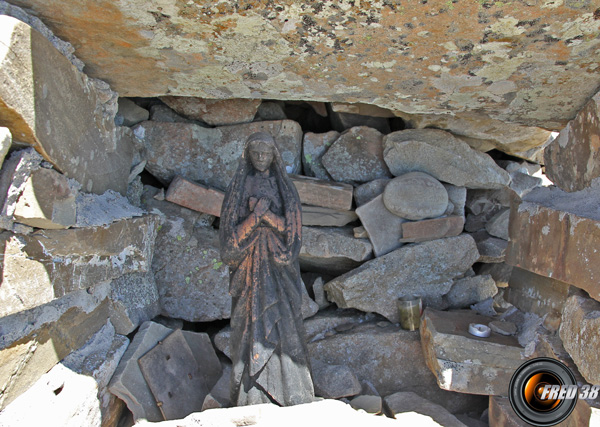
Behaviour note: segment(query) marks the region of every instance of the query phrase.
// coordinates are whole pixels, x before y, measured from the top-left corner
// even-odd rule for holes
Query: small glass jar
[[[419,296],[412,295],[399,298],[398,303],[398,307],[400,320],[400,324],[403,329],[413,331],[419,328],[421,314],[423,313],[422,301]]]

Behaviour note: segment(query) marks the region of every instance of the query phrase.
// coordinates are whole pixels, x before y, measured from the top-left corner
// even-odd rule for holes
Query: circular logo
[[[514,411],[524,421],[535,426],[552,426],[566,419],[572,412],[577,402],[578,396],[578,390],[574,375],[564,364],[557,360],[549,358],[536,358],[526,362],[518,368],[511,378],[509,389],[509,400]]]

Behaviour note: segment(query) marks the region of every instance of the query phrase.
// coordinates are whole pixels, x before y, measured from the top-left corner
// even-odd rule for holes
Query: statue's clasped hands
[[[259,218],[263,216],[270,209],[271,200],[265,197],[258,199],[255,197],[249,197],[249,206],[250,210],[254,212]]]

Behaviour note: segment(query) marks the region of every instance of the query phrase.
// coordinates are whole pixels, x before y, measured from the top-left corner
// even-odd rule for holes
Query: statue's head
[[[260,132],[252,135],[248,138],[247,145],[247,152],[245,153],[248,157],[253,167],[257,170],[261,172],[268,170],[272,163],[275,155],[275,144],[273,138],[268,133]]]

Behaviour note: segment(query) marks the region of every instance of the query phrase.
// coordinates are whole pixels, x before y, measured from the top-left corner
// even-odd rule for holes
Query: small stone
[[[333,143],[337,140],[340,135],[340,133],[336,131],[330,131],[330,132],[318,134],[316,133],[308,132],[304,134],[302,150],[302,162],[305,175],[318,178],[324,180],[330,180],[331,177],[322,164],[322,157]]]
[[[465,187],[461,187],[455,186],[451,184],[443,183],[444,187],[448,193],[449,205],[451,205],[453,209],[446,215],[463,216],[464,218],[465,212],[465,207],[467,195],[467,190]]]
[[[258,108],[256,115],[254,118],[255,121],[276,120],[283,120],[287,119],[283,106],[284,102],[272,102],[274,101],[266,102],[263,101]]]
[[[196,211],[206,213],[218,217],[220,216],[221,208],[224,198],[224,193],[218,190],[212,189],[187,180],[183,177],[177,176],[171,183],[165,197],[167,201],[172,202]]]
[[[110,315],[111,321],[115,328],[118,334],[127,335],[134,331],[140,324],[157,316],[160,312],[159,296],[153,274],[147,274],[133,273],[119,277],[111,282],[111,292]]]
[[[481,264],[477,270],[477,274],[482,275],[491,275],[495,282],[498,288],[505,288],[509,286],[509,280],[513,271],[513,267],[507,264],[503,263],[493,263],[491,264]]]
[[[510,187],[518,196],[518,197],[522,198],[531,191],[535,188],[542,185],[542,178],[534,177],[524,173],[517,171],[513,171],[515,172],[511,172],[511,180]]]
[[[322,207],[340,210],[349,210],[352,208],[353,192],[353,188],[350,184],[338,183],[297,175],[292,175],[291,178],[298,192],[302,204]]]
[[[346,182],[367,182],[378,178],[391,177],[388,168],[383,160],[383,135],[377,130],[366,127],[354,127],[342,133],[339,137],[322,157],[323,166],[335,181]]]
[[[202,407],[202,411],[209,409],[220,408],[226,408],[230,406],[230,396],[231,370],[231,364],[227,363],[223,368],[222,375],[214,386],[204,400]]]
[[[434,178],[427,174],[420,172],[411,172],[393,179],[385,188],[383,195],[383,200],[384,204],[389,211],[398,216],[410,220],[419,220],[438,217],[444,214],[448,205],[448,194],[444,186]]]
[[[501,335],[510,336],[517,334],[517,326],[513,322],[503,321],[491,321],[488,325],[492,331],[497,333]]]
[[[506,240],[501,239],[490,236],[486,231],[479,231],[471,234],[477,243],[477,248],[480,254],[478,262],[485,263],[499,263],[504,262],[506,254],[508,243]]]
[[[401,242],[420,242],[439,239],[441,238],[457,236],[462,233],[464,224],[464,217],[459,216],[446,217],[413,222],[404,222],[402,225],[402,237]]]
[[[357,238],[365,238],[365,239],[369,237],[368,233],[364,227],[362,226],[357,227],[353,228],[354,237]]]
[[[383,193],[386,186],[391,180],[390,178],[379,178],[381,179],[376,179],[356,187],[354,195],[357,206],[361,206],[367,203]]]
[[[150,114],[149,111],[139,106],[129,99],[125,98],[118,98],[118,109],[117,116],[115,120],[119,119],[122,121],[121,125],[130,127],[138,123],[143,121],[148,120]]]
[[[251,122],[254,118],[262,100],[246,99],[205,99],[193,97],[181,96],[161,96],[160,99],[166,104],[178,113],[188,118],[196,120],[200,120],[212,126],[216,126],[231,125]]]
[[[489,219],[485,226],[486,231],[492,236],[505,240],[509,240],[509,223],[510,209],[505,208],[499,212]]]
[[[329,307],[332,304],[327,300],[324,288],[324,282],[322,277],[319,277],[313,282],[312,287],[313,293],[315,297],[315,301],[319,307],[319,310]]]
[[[467,308],[471,305],[492,297],[497,294],[498,290],[494,281],[489,274],[485,276],[475,276],[456,280],[451,289],[446,296],[450,308],[456,309],[461,308]]]
[[[472,149],[464,142],[459,140],[448,132],[435,129],[410,129],[391,133],[384,138],[384,155],[385,161],[394,176],[399,176],[412,171],[421,171],[429,174],[439,180],[458,186],[469,188],[501,188],[509,184],[510,178],[508,173],[496,165],[492,158],[488,155]]]
[[[311,364],[312,368],[312,373],[315,389],[315,395],[325,398],[332,399],[338,399],[344,397],[354,396],[360,393],[362,388],[358,379],[348,366],[342,365],[332,365],[326,364],[318,360],[314,360]]]
[[[383,200],[383,195],[379,195],[374,199],[356,209],[356,213],[360,219],[363,226],[367,232],[372,245],[376,257],[384,255],[399,247],[403,245],[399,240],[402,235],[402,225],[406,220],[390,212],[385,206]]]
[[[342,227],[357,220],[358,216],[354,211],[333,209],[329,208],[305,205],[302,205],[302,226],[329,226]]]
[[[363,410],[368,413],[373,414],[380,414],[382,411],[382,399],[380,396],[366,395],[362,395],[354,398],[350,401],[350,405],[357,410]]]

